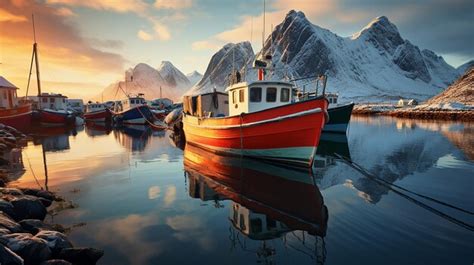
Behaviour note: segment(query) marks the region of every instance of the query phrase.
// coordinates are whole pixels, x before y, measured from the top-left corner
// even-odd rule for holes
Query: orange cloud
[[[26,17],[22,16],[18,16],[10,13],[5,10],[0,9],[0,22],[14,22],[12,23],[27,21]]]
[[[153,36],[146,32],[142,30],[139,30],[138,34],[137,32],[137,36],[141,39],[145,41],[149,41],[153,39]]]
[[[118,1],[108,0],[47,0],[46,2],[50,4],[59,4],[73,6],[79,6],[91,8],[99,10],[107,10],[124,13],[127,12],[134,12],[138,13],[143,12],[147,9],[147,4],[140,0],[122,0]]]
[[[124,58],[118,54],[101,50],[94,46],[92,41],[81,36],[78,29],[63,16],[68,13],[62,9],[53,7],[31,0],[12,0],[1,3],[0,14],[8,14],[15,19],[0,19],[0,62],[2,63],[1,74],[23,89],[26,88],[26,84],[32,51],[33,36],[32,31],[31,14],[35,13],[35,21],[37,41],[39,46],[39,55],[42,80],[46,82],[79,83],[83,82],[102,83],[105,87],[104,77],[118,77],[123,70]],[[87,91],[88,86],[84,86],[82,92]],[[44,91],[48,91],[47,86]]]

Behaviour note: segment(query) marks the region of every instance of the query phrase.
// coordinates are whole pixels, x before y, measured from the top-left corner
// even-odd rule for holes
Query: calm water
[[[324,135],[318,155],[314,177],[304,171],[246,159],[215,156],[190,146],[183,151],[176,147],[168,132],[155,132],[143,127],[131,127],[118,130],[109,130],[99,127],[88,127],[71,132],[56,129],[40,131],[22,152],[22,164],[18,165],[18,178],[12,185],[49,188],[75,203],[77,208],[62,211],[48,221],[75,227],[68,233],[75,246],[91,246],[104,249],[105,254],[98,264],[384,264],[472,264],[474,260],[474,233],[377,184],[332,156],[335,152],[348,157],[380,178],[419,193],[474,211],[474,124],[460,123],[440,123],[384,118],[353,118],[348,138]],[[474,225],[474,216],[421,199],[419,200],[455,218]],[[44,159],[47,166],[47,180],[45,174]]]

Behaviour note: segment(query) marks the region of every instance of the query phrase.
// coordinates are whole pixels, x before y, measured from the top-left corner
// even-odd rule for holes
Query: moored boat
[[[41,93],[38,97],[38,103],[39,109],[37,110],[39,113],[39,121],[42,126],[65,126],[74,125],[76,119],[72,112],[68,111],[67,108],[66,101],[67,97],[63,95],[59,94],[49,93]]]
[[[138,94],[140,95],[134,97],[130,96],[126,99],[116,103],[112,112],[114,121],[118,123],[136,125],[151,124],[155,121],[155,117],[146,103],[145,99],[142,96],[142,94]]]
[[[110,110],[105,104],[99,103],[93,103],[89,102],[86,106],[86,110],[84,114],[84,118],[86,121],[99,122],[110,122],[112,117],[112,114]]]
[[[331,106],[331,103],[328,108],[329,120],[323,129],[324,132],[339,133],[346,133],[350,122],[350,119],[354,105],[354,103],[351,103],[342,105]]]
[[[229,86],[226,91],[229,95],[229,102],[228,106],[229,116],[211,112],[200,113],[189,111],[189,103],[185,105],[183,120],[184,131],[187,142],[213,151],[258,158],[276,160],[284,162],[310,166],[317,149],[322,129],[326,120],[328,101],[323,96],[299,102],[294,102],[292,84],[287,82],[258,80],[250,83],[242,82]]]
[[[31,104],[27,103],[22,103],[18,101],[17,94],[17,87],[4,78],[5,77],[0,76],[0,92],[1,90],[0,99],[0,123],[10,126],[14,127],[21,130],[29,127],[31,122],[32,112]]]

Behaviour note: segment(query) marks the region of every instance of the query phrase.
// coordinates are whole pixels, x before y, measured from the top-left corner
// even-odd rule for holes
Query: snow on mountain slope
[[[191,83],[187,77],[170,62],[168,61],[163,61],[158,69],[158,70],[160,74],[166,82],[169,87],[189,88],[191,85]]]
[[[162,97],[170,99],[174,101],[179,101],[184,93],[186,91],[191,87],[191,83],[184,74],[175,67],[169,62],[163,61],[158,70],[146,64],[142,63],[137,64],[133,69],[131,68],[125,72],[125,81],[116,82],[106,87],[100,97],[96,98],[102,98],[105,100],[115,100],[124,98],[128,95],[136,95],[140,93],[144,94],[145,98],[149,99],[160,98],[160,86],[162,91]]]
[[[186,75],[186,76],[190,82],[193,86],[195,85],[202,79],[203,75],[196,71],[193,71],[193,72]]]
[[[457,71],[433,52],[426,50],[422,51],[407,40],[403,40],[396,27],[384,16],[375,19],[359,32],[348,38],[341,37],[327,30],[311,24],[302,12],[290,11],[283,22],[275,28],[271,38],[267,39],[265,46],[265,51],[273,51],[273,59],[276,69],[284,69],[295,77],[302,77],[310,75],[328,73],[328,90],[340,93],[341,98],[349,100],[387,100],[402,97],[411,97],[419,99],[425,99],[439,92],[457,77]],[[278,77],[284,77],[284,72],[275,71]]]
[[[403,39],[396,26],[383,16],[376,18],[360,31],[349,37],[341,37],[328,30],[310,23],[302,12],[290,11],[282,22],[274,30],[271,35],[266,41],[263,50],[265,54],[271,53],[273,57],[273,66],[274,70],[267,74],[267,79],[290,79],[317,75],[325,73],[329,75],[327,86],[328,92],[338,92],[342,101],[378,101],[395,100],[401,98],[415,98],[419,100],[424,100],[438,93],[456,79],[459,74],[457,70],[445,62],[443,58],[428,50],[422,50],[407,40]],[[217,90],[224,91],[226,83],[225,79],[231,72],[232,55],[228,53],[229,47],[225,47],[214,55],[201,82],[192,88],[194,92],[199,91],[201,87],[216,86]],[[241,72],[245,72],[246,81],[256,80],[256,71],[251,66],[253,59],[248,57],[254,53],[246,52],[240,62],[247,61],[244,68],[240,67]],[[306,85],[306,90],[315,89],[315,82],[310,80],[296,82],[298,86]],[[240,60],[239,55],[235,54],[235,61]]]
[[[186,94],[200,94],[213,91],[214,87],[219,91],[224,91],[228,83],[229,75],[233,68],[239,70],[254,59],[254,53],[249,41],[234,44],[232,43],[227,44],[212,56],[204,75],[200,81],[189,90]]]

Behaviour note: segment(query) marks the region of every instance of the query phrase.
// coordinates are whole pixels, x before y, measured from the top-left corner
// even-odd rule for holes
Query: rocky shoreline
[[[72,206],[67,208],[73,208],[72,204],[65,201],[54,193],[42,189],[16,188],[5,187],[8,182],[8,170],[2,169],[0,173],[0,264],[4,265],[65,265],[69,264],[78,265],[84,265],[95,264],[104,254],[103,250],[86,247],[75,247],[65,234],[66,230],[63,226],[56,224],[50,224],[44,221],[45,217],[49,214],[54,214],[58,208],[64,208],[64,204]],[[28,136],[11,127],[0,124],[0,151],[2,155],[27,144]],[[6,165],[10,162],[2,158],[1,164]]]

